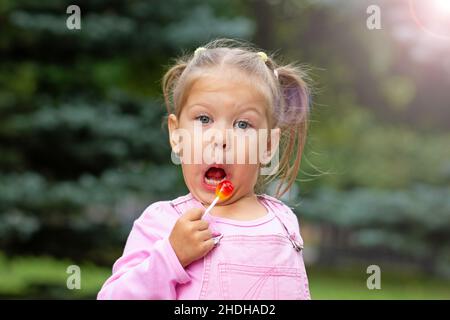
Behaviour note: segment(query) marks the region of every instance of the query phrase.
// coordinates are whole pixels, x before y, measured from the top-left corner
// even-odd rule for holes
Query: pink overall
[[[285,233],[280,233],[257,235],[235,234],[231,235],[223,234],[217,238],[218,244],[203,258],[203,275],[200,293],[198,299],[225,300],[237,300],[262,299],[269,300],[283,299],[287,300],[300,299],[310,299],[309,286],[303,259],[303,240],[295,231],[289,228],[290,224],[283,220],[288,216],[283,205],[274,201],[265,201],[266,205],[271,206]],[[203,219],[210,220],[211,216],[207,215]],[[210,224],[210,229],[214,231],[214,224]],[[178,298],[183,299],[182,292]],[[175,204],[176,210],[182,213]]]

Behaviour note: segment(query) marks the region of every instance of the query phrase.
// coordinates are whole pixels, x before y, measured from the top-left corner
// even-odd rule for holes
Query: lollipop
[[[234,188],[232,183],[228,180],[222,180],[217,186],[215,191],[216,197],[212,203],[210,205],[205,211],[203,215],[204,216],[205,215],[214,207],[218,200],[224,200],[228,199],[231,195],[233,191]]]

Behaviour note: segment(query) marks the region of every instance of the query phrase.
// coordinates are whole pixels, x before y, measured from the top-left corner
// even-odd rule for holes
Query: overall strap
[[[303,247],[303,242],[301,238],[297,240],[296,230],[288,220],[288,215],[290,214],[289,209],[286,205],[279,200],[273,197],[263,194],[262,196],[266,205],[273,211],[276,217],[280,222],[286,232],[286,233],[294,248],[299,252]]]
[[[191,193],[188,194],[183,196],[182,196],[170,201],[171,206],[175,209],[180,216],[185,212],[190,209],[196,207],[201,207],[202,205],[195,199]]]

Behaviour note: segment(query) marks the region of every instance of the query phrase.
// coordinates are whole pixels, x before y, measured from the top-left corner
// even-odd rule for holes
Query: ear
[[[181,146],[180,147],[179,135],[177,134],[177,130],[179,126],[178,120],[175,114],[169,114],[168,119],[169,141],[171,145],[171,147],[174,153],[179,154]]]
[[[275,154],[279,145],[280,137],[280,128],[275,128],[270,130],[267,142],[266,152],[264,154],[262,160],[261,158],[261,163],[264,165],[269,164],[272,158]]]

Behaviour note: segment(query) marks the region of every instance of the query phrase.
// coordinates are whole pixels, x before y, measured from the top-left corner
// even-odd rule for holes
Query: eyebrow
[[[195,103],[188,106],[186,107],[189,109],[190,109],[197,106],[205,108],[217,108],[212,105],[208,103],[202,102],[198,102],[200,103]],[[243,110],[239,110],[240,113],[243,113],[249,111],[253,111],[262,117],[263,115],[259,109],[255,107],[251,106],[247,107],[243,107],[245,108]]]

